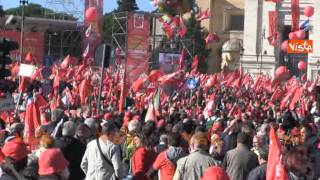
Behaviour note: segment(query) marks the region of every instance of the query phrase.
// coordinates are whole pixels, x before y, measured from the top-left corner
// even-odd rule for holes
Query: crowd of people
[[[43,95],[43,90],[34,84],[30,83],[21,101],[20,116],[10,114],[5,118],[1,117],[1,132],[0,136],[1,150],[0,180],[38,179],[43,180],[114,180],[118,179],[155,180],[257,180],[266,180],[271,130],[276,132],[281,146],[281,162],[284,166],[287,179],[294,180],[311,180],[320,178],[320,174],[318,170],[320,166],[320,117],[317,100],[316,82],[307,82],[294,78],[273,82],[265,76],[259,76],[254,78],[238,73],[227,75],[218,74],[212,75],[186,74],[183,79],[194,77],[199,79],[198,87],[191,91],[182,85],[166,98],[161,97],[160,104],[154,112],[155,118],[149,119],[149,110],[151,100],[142,103],[141,95],[150,95],[145,92],[136,97],[136,93],[128,93],[128,100],[132,102],[126,106],[122,112],[119,107],[120,88],[115,85],[110,86],[110,91],[102,96],[102,111],[98,113],[93,101],[86,104],[75,103],[71,106],[64,101],[58,105],[47,96]],[[31,101],[36,105],[38,100],[49,102],[45,108],[34,109],[32,117],[41,114],[38,127],[33,123],[28,123],[27,112]],[[104,81],[107,87],[115,81]],[[60,90],[62,100],[65,87]],[[25,137],[31,133],[35,134],[33,138]],[[34,126],[34,132],[30,132],[30,125]],[[278,89],[285,91],[282,95]],[[291,92],[292,87],[296,90]],[[269,86],[273,88],[268,91]]]

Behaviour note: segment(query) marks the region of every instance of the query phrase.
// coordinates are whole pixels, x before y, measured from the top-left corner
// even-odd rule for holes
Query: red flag
[[[281,99],[285,94],[286,93],[279,88],[277,88],[274,92],[272,96],[271,97],[271,102],[275,102]]]
[[[182,17],[180,17],[180,23],[179,21],[180,27],[178,33],[181,38],[184,37],[187,32],[187,28],[186,25],[185,25]]]
[[[57,75],[56,75],[53,82],[53,86],[54,94],[57,95],[58,95],[58,93],[60,82],[60,77]]]
[[[288,178],[287,177],[282,160],[281,147],[274,129],[272,128],[271,127],[270,134],[270,139],[268,160],[267,165],[266,180],[285,180]]]
[[[25,118],[25,126],[24,137],[26,142],[30,144],[30,143],[34,142],[35,135],[35,131],[40,125],[41,120],[40,119],[40,113],[39,108],[37,105],[37,99],[30,98],[27,100],[27,104]]]
[[[79,86],[80,100],[82,105],[86,103],[86,98],[90,95],[91,91],[91,87],[90,82],[88,79],[84,79]]]
[[[201,11],[199,15],[197,17],[197,21],[201,21],[209,18],[210,16],[210,12],[208,8],[206,11]]]
[[[294,110],[295,106],[295,105],[301,98],[303,94],[304,89],[300,87],[298,87],[293,96],[289,105],[290,110]]]
[[[185,54],[185,48],[183,48],[180,55],[179,62],[179,70],[183,70],[184,66]]]
[[[173,35],[173,30],[171,26],[167,23],[162,23],[163,28],[166,33],[167,38],[170,40],[172,39]]]
[[[206,45],[210,44],[208,43],[219,42],[220,40],[220,39],[216,33],[215,32],[213,33],[209,33],[205,39]]]
[[[143,89],[143,86],[145,82],[147,79],[145,78],[140,78],[138,79],[132,83],[132,89],[134,93],[135,93]]]
[[[217,83],[218,82],[217,75],[215,74],[210,77],[205,85],[205,86],[209,88],[214,87]]]
[[[27,55],[26,55],[24,60],[26,60],[24,62],[28,64],[33,62],[33,57],[31,53],[29,52],[28,51]]]
[[[158,70],[152,70],[149,75],[148,80],[151,82],[155,82],[159,80],[157,79],[161,76],[161,72]]]
[[[70,61],[70,55],[67,55],[64,59],[60,66],[62,69],[65,69],[69,67]]]
[[[196,73],[198,69],[199,58],[198,60],[198,55],[197,55],[193,58],[192,66],[191,66],[193,71],[194,69]]]
[[[25,92],[28,84],[30,84],[30,79],[28,77],[24,77],[24,75],[21,79],[21,81],[19,85],[19,89],[18,87],[19,91],[20,92]]]
[[[32,81],[36,80],[39,76],[40,78],[41,72],[41,68],[37,68],[34,72],[31,78]]]
[[[154,105],[151,101],[149,104],[149,105],[145,118],[145,122],[152,120],[150,121],[156,121],[156,113]]]

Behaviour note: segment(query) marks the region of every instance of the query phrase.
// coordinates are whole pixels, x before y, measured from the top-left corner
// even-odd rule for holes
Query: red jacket
[[[132,157],[131,161],[132,167],[132,171],[134,176],[133,179],[142,180],[148,180],[146,174],[148,171],[151,166],[152,168],[152,165],[154,161],[156,156],[155,154],[156,153],[151,150],[147,150],[146,147],[141,147],[137,148]]]

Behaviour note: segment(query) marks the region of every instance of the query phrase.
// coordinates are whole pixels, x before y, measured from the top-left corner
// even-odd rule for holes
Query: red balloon
[[[289,35],[289,39],[291,40],[299,38],[298,37],[296,33],[294,32],[290,32]]]
[[[91,7],[87,9],[85,13],[85,17],[88,21],[92,22],[96,20],[98,16],[98,12],[96,7]]]
[[[281,50],[284,52],[287,52],[288,46],[288,40],[287,40],[283,42],[282,42],[281,46]]]
[[[306,33],[302,30],[300,30],[296,32],[295,33],[298,39],[305,39],[306,35]]]
[[[279,78],[285,76],[287,74],[288,74],[289,71],[286,66],[281,66],[277,68],[276,72],[276,76]]]
[[[307,63],[304,61],[300,61],[298,64],[298,69],[301,70],[305,70],[307,67]]]
[[[314,8],[312,6],[309,6],[305,7],[304,11],[304,15],[308,17],[309,17],[313,16],[314,12]]]

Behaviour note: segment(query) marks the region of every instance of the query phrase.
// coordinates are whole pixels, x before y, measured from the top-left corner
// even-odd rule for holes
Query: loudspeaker
[[[110,61],[112,50],[112,49],[111,45],[105,44],[105,43],[100,45],[96,48],[94,58],[94,62],[96,66],[100,67],[102,66],[106,68],[109,67]]]

